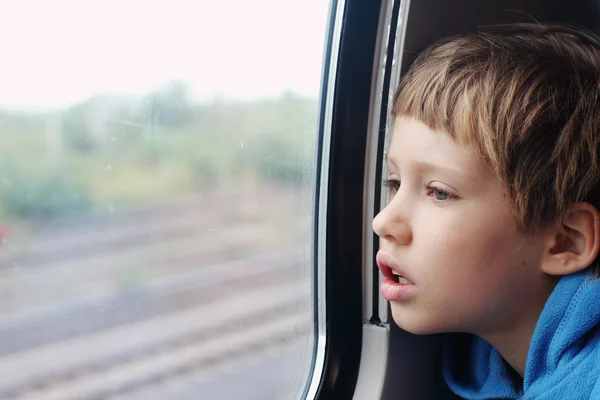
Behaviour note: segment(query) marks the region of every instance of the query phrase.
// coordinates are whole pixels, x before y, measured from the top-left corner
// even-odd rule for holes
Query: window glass
[[[17,0],[1,2],[0,25],[1,68],[0,73],[0,398],[295,399],[305,388],[313,355],[311,224],[316,172],[317,108],[328,3],[318,0],[146,1]]]

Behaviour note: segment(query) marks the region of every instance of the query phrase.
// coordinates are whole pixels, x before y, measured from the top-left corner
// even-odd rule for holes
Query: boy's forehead
[[[391,140],[385,159],[389,167],[397,169],[404,165],[421,170],[443,170],[449,173],[473,178],[481,172],[489,172],[489,169],[474,147],[452,137],[449,133],[439,130],[435,130],[417,120],[401,116],[394,121]]]
[[[416,119],[408,117],[398,117],[395,121],[392,127],[392,132],[390,144],[386,157],[393,158],[398,153],[410,153],[409,155],[429,157],[439,157],[445,155],[451,156],[455,153],[459,156],[471,156],[476,152],[474,147],[459,139],[455,138],[449,133],[443,130],[433,128],[422,122]]]

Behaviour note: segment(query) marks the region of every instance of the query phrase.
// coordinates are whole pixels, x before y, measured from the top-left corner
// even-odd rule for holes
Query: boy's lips
[[[385,278],[381,285],[381,293],[385,299],[391,302],[399,302],[407,300],[413,296],[415,288],[415,284],[406,276],[404,272],[389,254],[381,250],[377,253],[376,260],[379,268]]]
[[[394,271],[400,276],[404,277],[408,281],[408,285],[409,284],[415,285],[412,281],[400,267],[393,258],[393,257],[386,252],[381,250],[379,250],[376,257],[376,261],[378,266],[384,277],[390,279],[395,280],[395,276],[393,272]]]

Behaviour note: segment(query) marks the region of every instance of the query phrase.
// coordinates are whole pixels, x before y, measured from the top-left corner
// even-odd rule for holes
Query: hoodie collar
[[[552,292],[539,318],[531,340],[523,382],[490,344],[477,337],[465,334],[446,334],[444,348],[443,371],[448,386],[457,394],[467,399],[515,399],[520,397],[524,391],[532,394],[543,392],[546,388],[559,383],[571,369],[563,366],[577,362],[577,357],[585,344],[589,332],[600,323],[600,279],[594,279],[585,271],[563,277]]]

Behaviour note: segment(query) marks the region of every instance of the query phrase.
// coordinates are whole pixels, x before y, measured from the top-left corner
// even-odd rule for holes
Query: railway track
[[[187,309],[117,326],[97,332],[92,332],[9,355],[0,359],[0,399],[37,398],[75,399],[86,398],[103,399],[134,392],[143,388],[204,369],[212,368],[221,363],[228,363],[249,353],[263,352],[282,343],[307,342],[311,331],[310,282],[290,280],[286,273],[291,267],[273,264],[259,273],[252,273],[210,283],[212,291],[231,294],[233,287],[235,295],[222,295]],[[264,274],[270,269],[272,275],[268,280]],[[163,297],[164,293],[155,292],[157,298]],[[1,341],[7,340],[0,333]],[[285,271],[279,275],[276,270]],[[58,319],[55,323],[65,322]]]
[[[94,216],[80,220],[54,222],[34,227],[21,242],[0,249],[0,399],[102,399],[157,398],[171,386],[193,385],[243,362],[252,363],[267,357],[294,357],[293,365],[309,362],[297,354],[310,353],[313,332],[309,244],[305,233],[306,217],[289,215],[278,222],[274,204],[292,204],[293,191],[281,191],[271,188],[262,194],[270,198],[255,209],[245,213],[235,208],[236,197],[223,199],[192,196],[134,210]],[[140,270],[143,278],[122,288],[116,286],[114,272]]]

